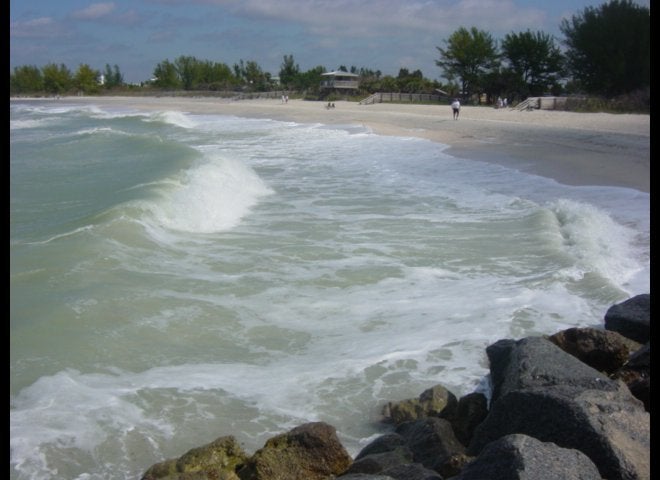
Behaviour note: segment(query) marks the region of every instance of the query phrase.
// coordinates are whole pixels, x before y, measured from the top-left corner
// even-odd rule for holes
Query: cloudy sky
[[[302,72],[320,65],[331,71],[342,65],[369,68],[397,76],[399,69],[420,70],[426,78],[442,80],[442,72],[434,63],[439,57],[437,46],[444,46],[444,40],[459,27],[475,27],[489,32],[497,41],[512,31],[539,30],[555,36],[558,41],[564,39],[558,27],[562,18],[569,18],[590,6],[597,7],[606,0],[121,0],[96,2],[87,0],[10,0],[10,69],[24,65],[44,66],[49,63],[64,64],[73,71],[82,63],[103,71],[106,64],[118,65],[127,83],[148,80],[159,62],[187,55],[232,66],[240,61],[256,61],[264,71],[277,76],[285,55],[292,55]],[[650,8],[650,0],[636,0],[638,4]]]

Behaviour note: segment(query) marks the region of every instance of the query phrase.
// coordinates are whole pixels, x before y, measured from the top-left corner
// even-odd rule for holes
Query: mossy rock
[[[312,422],[297,427],[288,432],[269,439],[262,448],[255,453],[248,461],[245,467],[237,472],[241,480],[328,480],[343,473],[350,467],[353,460],[337,438],[335,428],[323,422]]]
[[[386,421],[399,425],[404,422],[417,420],[429,417],[440,417],[452,420],[456,413],[458,402],[454,394],[441,385],[437,385],[426,390],[417,398],[403,400],[399,402],[389,403],[384,407],[383,412]]]
[[[145,480],[240,480],[235,471],[244,465],[248,457],[233,436],[223,436],[206,445],[192,449],[177,459],[171,459],[155,464],[149,468],[141,479]]]

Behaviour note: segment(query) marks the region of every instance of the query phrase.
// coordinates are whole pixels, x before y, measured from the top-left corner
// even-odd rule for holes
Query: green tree
[[[175,65],[166,59],[162,62],[158,63],[155,68],[153,73],[154,79],[154,85],[160,88],[167,89],[177,89],[181,87],[181,85]]]
[[[630,0],[612,0],[596,8],[588,6],[579,14],[562,21],[560,29],[565,36],[566,54],[570,71],[586,92],[612,96],[631,92],[650,85],[650,10],[634,3]]]
[[[202,65],[202,79],[208,86],[209,90],[227,90],[237,83],[237,82],[229,66],[223,63],[205,62]]]
[[[495,103],[495,97],[505,98],[509,101],[513,101],[518,98],[525,98],[530,95],[527,87],[523,84],[519,75],[510,69],[501,67],[494,69],[485,75],[482,80],[483,91],[487,94],[487,104]]]
[[[322,78],[322,74],[327,72],[324,66],[317,66],[307,71],[298,74],[296,82],[294,85],[295,90],[304,91],[310,93],[318,93]]]
[[[63,64],[57,65],[53,63],[49,63],[42,68],[43,79],[44,83],[44,90],[49,93],[54,94],[60,94],[70,90],[72,83],[72,76],[70,70]]]
[[[35,93],[43,91],[44,87],[42,72],[37,66],[25,66],[15,67],[13,74],[10,74],[10,94],[14,94]]]
[[[361,94],[367,95],[381,90],[381,80],[382,72],[379,70],[374,70],[365,67],[361,67],[358,73],[360,77],[359,80],[359,89]]]
[[[551,87],[557,83],[562,74],[564,58],[559,49],[555,44],[553,37],[540,31],[534,33],[528,30],[526,32],[506,34],[501,46],[503,56],[508,62],[510,68],[518,78],[523,95],[539,96],[547,92]]]
[[[73,84],[78,92],[82,92],[86,94],[98,92],[99,88],[98,78],[99,76],[99,72],[93,69],[88,64],[80,64],[73,78]]]
[[[361,78],[361,80],[378,80],[382,76],[382,72],[379,70],[375,70],[375,71],[369,68],[364,67],[360,67],[359,74]]]
[[[104,76],[105,82],[104,84],[105,88],[110,89],[118,87],[124,85],[123,76],[120,71],[118,65],[115,64],[113,68],[108,64],[105,65]]]
[[[248,89],[252,91],[265,91],[269,88],[270,80],[270,76],[263,71],[256,61],[250,61],[244,62],[241,58],[238,70],[240,73],[240,78],[242,78]],[[237,71],[237,65],[233,66]]]
[[[396,81],[397,81],[397,91],[405,93],[433,93],[433,87],[431,82],[423,77],[423,73],[418,69],[412,72],[411,72],[406,68],[400,68]]]
[[[445,40],[446,48],[436,47],[441,55],[440,59],[436,61],[436,65],[443,69],[446,78],[451,81],[455,78],[459,78],[463,95],[469,96],[473,93],[479,93],[484,75],[498,65],[499,56],[496,43],[489,33],[473,27],[469,30],[464,27],[460,27]]]
[[[298,81],[298,77],[300,73],[299,67],[294,61],[293,55],[284,55],[283,62],[280,68],[279,74],[280,80],[281,85],[288,89],[294,87]]]
[[[399,88],[397,80],[393,77],[389,75],[385,75],[381,80],[380,84],[380,88],[375,88],[374,92],[380,90],[384,92],[398,92],[398,88]]]
[[[123,75],[120,71],[118,65],[115,64],[113,68],[114,76],[114,81],[118,87],[124,85],[124,79]]]
[[[200,70],[199,68],[200,62],[193,56],[185,56],[183,55],[178,57],[174,60],[174,64],[179,79],[185,91],[186,90],[193,90],[198,82]]]

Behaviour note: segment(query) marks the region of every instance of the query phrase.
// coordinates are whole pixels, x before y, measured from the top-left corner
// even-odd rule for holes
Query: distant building
[[[100,74],[98,78],[98,81],[99,85],[104,85],[105,83],[105,76],[104,74]]]
[[[358,89],[359,83],[358,81],[359,75],[343,71],[334,71],[321,74],[323,78],[320,85],[321,89],[330,90],[340,90],[349,93]]]

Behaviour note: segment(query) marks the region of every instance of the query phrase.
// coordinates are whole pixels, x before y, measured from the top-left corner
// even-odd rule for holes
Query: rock
[[[572,355],[593,368],[608,375],[620,368],[627,362],[632,352],[638,350],[641,345],[634,341],[625,337],[617,332],[592,328],[571,328],[552,335],[548,339],[558,346],[564,351]]]
[[[443,477],[436,472],[425,467],[418,463],[412,463],[410,464],[398,465],[387,470],[382,473],[397,480],[443,480]]]
[[[403,423],[397,427],[395,432],[378,437],[368,445],[356,456],[354,464],[355,468],[360,470],[369,469],[369,473],[380,473],[385,474],[393,467],[386,467],[386,462],[397,461],[402,465],[414,463],[422,464],[425,468],[439,471],[438,468],[453,457],[465,453],[465,448],[456,438],[449,420],[434,417]],[[378,466],[383,467],[382,471],[378,472],[374,471]],[[346,473],[354,472],[353,465]],[[387,452],[391,455],[383,455]],[[393,476],[390,472],[386,474]]]
[[[192,449],[177,459],[168,460],[153,465],[145,473],[141,480],[154,480],[158,479],[167,480],[202,479],[235,480],[239,479],[235,472],[247,461],[247,456],[233,436],[223,436],[206,445]]]
[[[644,411],[642,403],[634,397],[623,383],[608,378],[560,349],[550,341],[539,337],[529,337],[516,342],[509,340],[499,341],[486,349],[491,362],[491,375],[494,386],[493,400],[487,418],[476,429],[467,451],[469,455],[479,455],[487,444],[509,434],[520,433],[534,437],[543,442],[552,442],[560,447],[579,450],[586,454],[598,467],[603,478],[648,479],[650,475],[650,415]]]
[[[591,389],[609,391],[613,391],[619,388],[616,383],[604,375],[568,354],[548,340],[542,337],[529,337],[516,341],[507,339],[499,341],[487,347],[486,352],[490,362],[491,381],[493,385],[491,405],[500,397],[511,391],[534,387],[561,385],[571,386],[582,389]]]
[[[406,447],[406,440],[400,435],[396,433],[390,433],[378,437],[362,449],[355,458],[356,461],[366,456],[385,452],[389,452],[402,447]]]
[[[398,402],[391,402],[386,405],[383,410],[384,420],[397,425],[406,422],[428,417],[435,417],[450,418],[455,414],[457,406],[457,400],[455,396],[442,385],[437,385],[426,390],[417,398],[409,399]]]
[[[619,304],[614,305],[608,309],[605,315],[605,327],[607,330],[616,331],[624,336],[642,344],[649,342],[650,338],[650,294],[642,294],[631,298]]]
[[[626,368],[633,369],[650,372],[650,347],[651,349],[650,342],[643,346],[642,346],[631,355],[625,366]]]
[[[481,393],[474,392],[466,395],[460,398],[455,417],[450,421],[456,437],[463,445],[467,446],[472,438],[475,428],[486,418],[488,411],[488,402],[486,396]]]
[[[342,475],[336,478],[343,480],[397,480],[389,476],[377,474],[369,474],[358,473],[352,474]]]
[[[457,401],[456,396],[442,385],[437,385],[424,391],[418,398],[405,400],[393,403],[388,403],[383,410],[386,421],[399,425],[403,423],[431,417],[436,417],[449,420],[456,436],[463,445],[467,445],[475,428],[485,417],[487,413],[487,400],[485,395],[477,392],[466,395]]]
[[[466,465],[458,476],[451,478],[455,480],[563,480],[569,479],[590,480],[601,480],[601,475],[595,465],[588,457],[578,450],[562,448],[551,442],[542,442],[527,435],[511,434],[500,438],[486,445],[478,457]]]
[[[646,411],[650,413],[650,377],[645,377],[643,376],[628,383],[627,385],[630,391],[635,397],[643,402],[644,407]]]
[[[312,422],[297,427],[284,434],[272,438],[247,461],[245,465],[238,473],[241,480],[327,480],[343,473],[351,466],[352,459],[337,437],[335,428],[323,422]]]
[[[645,410],[650,413],[650,342],[633,353],[627,363],[611,375],[611,378],[624,381],[633,395],[644,403]]]
[[[412,451],[414,461],[434,470],[453,455],[465,453],[465,447],[456,439],[449,421],[435,417],[431,417],[425,419],[403,423],[396,428],[396,432],[404,438],[408,447]]]
[[[464,466],[474,459],[474,457],[464,454],[454,454],[443,462],[439,462],[436,465],[435,470],[440,473],[441,476],[445,478],[450,478],[455,476],[459,474],[462,470]]]
[[[355,460],[345,473],[368,473],[372,474],[381,473],[388,469],[396,466],[413,462],[413,455],[410,449],[404,446],[400,446],[390,451],[370,454]]]

